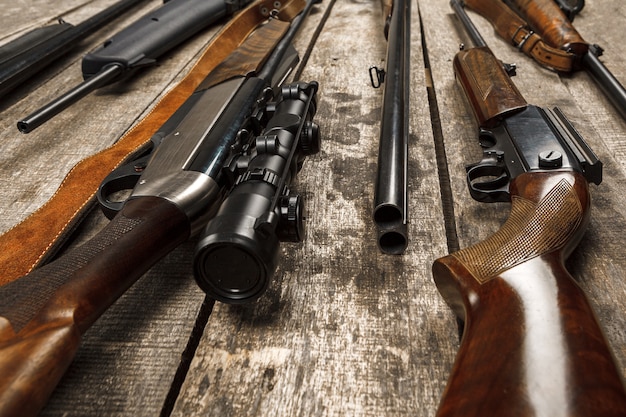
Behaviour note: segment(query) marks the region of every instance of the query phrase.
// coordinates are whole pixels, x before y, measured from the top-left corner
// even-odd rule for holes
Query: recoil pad
[[[301,197],[291,193],[287,187],[302,165],[304,157],[319,149],[319,129],[312,121],[316,109],[314,100],[318,83],[299,83],[283,86],[275,103],[268,104],[266,108],[274,110],[262,134],[253,139],[234,164],[241,172],[216,215],[208,224],[197,245],[194,258],[194,276],[200,288],[216,300],[232,304],[240,304],[250,302],[261,296],[266,290],[278,264],[279,241],[299,242],[304,238],[303,205]]]

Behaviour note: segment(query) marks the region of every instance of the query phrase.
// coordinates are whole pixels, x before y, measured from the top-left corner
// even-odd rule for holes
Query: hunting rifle
[[[90,93],[97,89],[129,77],[139,69],[156,64],[158,58],[203,29],[213,24],[222,18],[234,13],[252,0],[177,0],[169,1],[157,9],[148,13],[104,42],[100,47],[82,58],[82,74],[84,81],[64,94],[38,109],[17,123],[18,130],[24,133],[29,133]]]
[[[511,80],[505,68],[486,45],[470,21],[458,0],[452,0],[451,5],[472,38],[475,47],[458,52],[453,63],[456,77],[470,104],[479,126],[479,140],[484,149],[482,161],[467,168],[467,180],[472,198],[482,202],[512,202],[511,213],[501,229],[486,240],[434,261],[433,274],[437,287],[449,305],[464,323],[461,345],[438,410],[438,417],[463,416],[541,416],[614,417],[626,415],[626,393],[622,379],[607,342],[584,293],[565,268],[564,262],[581,240],[590,217],[590,197],[588,182],[598,184],[602,181],[601,163],[558,108],[551,110],[527,104]]]
[[[317,82],[282,84],[298,59],[292,41],[316,0],[309,0],[291,24],[273,16],[212,72],[152,138],[157,145],[143,167],[141,157],[131,163],[141,174],[131,194],[108,225],[92,239],[50,263],[0,288],[0,388],[0,415],[36,415],[76,354],[82,335],[104,311],[156,262],[191,236],[200,233],[195,269],[197,281],[208,294],[225,302],[242,303],[259,297],[267,287],[277,263],[279,240],[299,240],[303,234],[300,199],[289,192],[288,186],[307,156],[319,150],[319,131],[312,121],[316,108]]]
[[[464,0],[464,4],[490,21],[499,35],[542,65],[553,70],[563,73],[569,73],[580,70],[586,70],[622,117],[626,120],[626,89],[599,59],[603,52],[602,48],[597,45],[587,43],[577,31],[561,8],[552,0]]]
[[[409,69],[410,61],[410,0],[394,0],[393,4],[387,0],[382,0],[384,32],[388,42],[386,64],[386,70],[370,67],[371,84],[376,88],[384,84],[382,112],[380,130],[377,177],[375,188],[373,217],[378,229],[378,246],[384,253],[397,254],[403,253],[407,246],[407,184],[408,150]]]

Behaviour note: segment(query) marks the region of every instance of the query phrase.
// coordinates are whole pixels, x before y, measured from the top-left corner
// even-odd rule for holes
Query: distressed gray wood
[[[347,2],[337,1],[332,10],[302,77],[321,81],[318,116],[324,138],[322,155],[307,162],[295,187],[307,197],[308,235],[303,246],[284,245],[281,266],[268,296],[255,305],[243,307],[216,305],[172,415],[258,416],[285,415],[293,416],[398,415],[428,415],[431,411],[445,380],[442,357],[452,355],[439,347],[455,336],[455,325],[431,283],[430,265],[435,257],[445,251],[438,186],[426,96],[417,9],[413,7],[411,95],[411,163],[410,248],[402,258],[379,254],[371,218],[382,92],[371,88],[367,69],[372,65],[383,65],[386,49],[378,1]]]
[[[430,265],[452,247],[466,247],[494,233],[507,216],[508,204],[483,205],[470,199],[464,176],[464,166],[480,158],[474,123],[452,73],[452,60],[461,39],[447,1],[414,1],[412,18],[409,213],[409,248],[402,257],[379,254],[371,215],[382,91],[369,86],[368,67],[383,66],[386,48],[378,0],[325,1],[316,7],[295,43],[301,54],[312,46],[299,78],[320,82],[317,117],[324,140],[322,153],[308,159],[292,188],[306,197],[308,238],[301,244],[282,244],[280,266],[267,294],[250,306],[216,304],[201,335],[200,342],[173,409],[172,415],[387,416],[434,415],[458,346],[456,321],[432,284]],[[180,79],[218,28],[211,28],[161,60],[159,65],[130,80],[95,92],[28,136],[16,131],[15,121],[80,81],[81,55],[99,44],[109,35],[161,3],[152,0],[87,39],[79,49],[0,102],[0,233],[7,230],[45,202],[75,163],[114,142]],[[201,308],[204,297],[190,275],[193,240],[174,251],[131,288],[88,332],[74,362],[41,415],[93,416],[97,415],[152,416],[160,414],[173,382],[199,313],[206,314],[210,307]],[[499,59],[519,65],[515,82],[528,101],[541,106],[559,105],[604,162],[604,182],[592,188],[592,219],[584,239],[567,265],[591,299],[622,370],[626,375],[626,262],[624,258],[626,214],[624,207],[626,126],[585,73],[563,77],[539,67],[496,36],[488,22],[471,15]],[[602,61],[625,83],[624,9],[612,0],[590,0],[575,22],[583,37],[606,48]],[[61,6],[39,1],[12,3],[0,9],[0,43],[61,14],[74,24],[115,1],[111,0],[71,0]],[[89,238],[107,222],[99,213],[93,212],[78,233],[79,242]],[[420,15],[427,47],[431,78],[424,71]],[[436,94],[438,119],[431,118],[427,87]],[[435,153],[442,145],[445,152],[444,171],[438,171]],[[441,199],[449,191],[451,202]]]

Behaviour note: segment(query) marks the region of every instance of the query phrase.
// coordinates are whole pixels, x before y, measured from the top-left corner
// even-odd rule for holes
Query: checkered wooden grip
[[[485,241],[435,261],[433,268],[434,279],[440,292],[454,311],[465,323],[461,345],[436,417],[529,416],[565,415],[581,417],[626,415],[626,391],[606,340],[584,293],[564,267],[564,261],[581,239],[589,216],[589,195],[586,180],[579,173],[554,171],[521,174],[512,182],[511,193],[513,200],[511,215],[499,231]]]

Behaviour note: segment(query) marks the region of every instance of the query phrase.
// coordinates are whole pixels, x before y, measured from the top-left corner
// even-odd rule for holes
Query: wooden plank
[[[11,2],[4,4],[0,13],[0,24],[3,29],[0,39],[0,44],[12,39],[29,30],[37,27],[54,24],[58,18],[62,18],[67,22],[75,25],[85,20],[98,12],[103,5],[106,6],[114,3],[114,1],[94,1],[88,2],[84,0],[69,0],[58,4],[52,5],[46,1],[37,0],[26,2]]]
[[[308,235],[302,247],[284,244],[280,268],[267,295],[251,306],[216,305],[172,415],[268,416],[273,415],[429,415],[432,411],[445,382],[443,357],[453,354],[439,348],[457,335],[453,321],[431,282],[430,265],[434,257],[445,252],[439,194],[425,86],[417,9],[413,7],[411,92],[410,199],[410,248],[404,257],[380,255],[371,218],[382,92],[371,88],[367,69],[372,65],[384,66],[386,46],[382,31],[380,8],[377,2],[339,2],[335,2],[301,78],[321,82],[317,116],[324,138],[322,154],[307,161],[294,188],[306,195]]]

